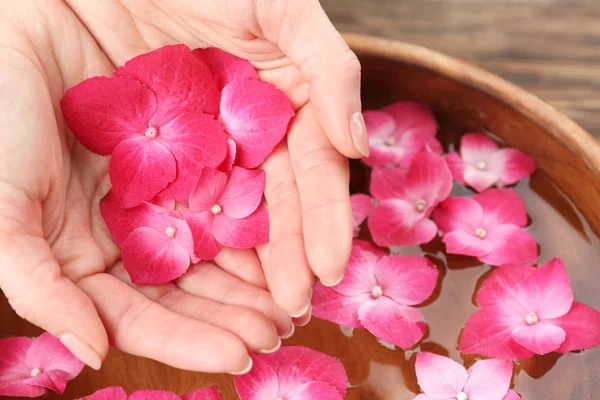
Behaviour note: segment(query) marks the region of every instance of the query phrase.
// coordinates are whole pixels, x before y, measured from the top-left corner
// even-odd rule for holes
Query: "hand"
[[[0,168],[0,287],[17,313],[61,339],[74,354],[93,368],[99,368],[108,350],[108,340],[123,351],[155,359],[180,368],[212,372],[247,371],[250,361],[247,351],[273,350],[293,327],[290,316],[276,305],[269,294],[254,250],[226,250],[215,260],[222,268],[204,262],[196,266],[182,278],[171,284],[149,287],[132,287],[119,261],[120,253],[108,234],[98,210],[99,199],[108,191],[107,159],[93,154],[81,146],[66,129],[59,111],[58,103],[66,89],[91,76],[111,74],[115,66],[73,12],[60,0],[14,2],[0,11]],[[128,13],[118,13],[103,21],[111,23],[128,20]],[[124,44],[134,40],[123,33]]]
[[[295,317],[305,314],[309,306],[314,273],[326,284],[332,285],[340,281],[350,253],[352,224],[348,187],[349,174],[346,156],[355,158],[368,155],[368,141],[361,113],[360,90],[360,63],[333,26],[316,0],[118,0],[95,2],[84,0],[68,0],[67,2],[89,30],[114,65],[121,65],[131,57],[170,43],[184,43],[192,47],[216,46],[253,62],[262,78],[276,85],[288,95],[297,113],[286,140],[263,165],[267,175],[266,197],[270,214],[270,245],[260,253],[270,291],[277,303]]]

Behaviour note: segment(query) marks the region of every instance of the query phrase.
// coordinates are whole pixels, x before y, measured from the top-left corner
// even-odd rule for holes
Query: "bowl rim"
[[[574,153],[578,155],[594,175],[600,176],[600,143],[589,133],[568,117],[532,94],[498,76],[479,67],[418,45],[408,43],[393,39],[353,33],[344,33],[343,36],[352,51],[387,57],[418,66],[429,70],[475,88],[509,105],[553,135],[555,139]]]

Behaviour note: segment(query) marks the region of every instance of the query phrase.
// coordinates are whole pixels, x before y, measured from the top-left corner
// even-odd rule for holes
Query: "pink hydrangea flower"
[[[523,228],[527,223],[527,213],[523,202],[515,192],[509,189],[490,189],[471,198],[463,197],[450,197],[441,203],[433,213],[434,219],[442,235],[448,253],[478,257],[480,261],[493,265],[499,265],[519,262],[533,264],[537,259],[537,244],[534,238]]]
[[[355,240],[353,245],[349,262],[345,275],[341,283],[333,287],[326,287],[320,283],[315,286],[312,299],[313,308],[312,312],[314,316],[351,328],[365,328],[377,337],[405,349],[412,347],[423,337],[426,327],[423,314],[414,306],[421,303],[431,296],[437,284],[438,271],[430,260],[424,257],[397,255],[390,256],[366,241]]]
[[[479,354],[491,357],[509,359],[526,359],[536,354],[544,354],[556,351],[562,353],[595,347],[600,344],[600,313],[592,308],[579,302],[575,302],[568,277],[561,259],[556,258],[538,268],[525,265],[505,265],[495,270],[484,283],[477,296],[477,303],[481,308],[470,317],[466,324],[461,338],[460,347],[462,352],[470,354]]]
[[[362,159],[366,164],[372,166],[398,166],[407,168],[416,154],[426,145],[433,151],[440,155],[443,151],[442,146],[436,138],[437,123],[431,111],[424,105],[412,102],[398,102],[376,111],[365,111],[364,116],[369,138],[370,156]]]
[[[13,337],[0,340],[0,396],[38,397],[46,393],[47,388],[60,394],[64,392],[67,382],[77,376],[85,365],[80,361],[56,338],[47,332],[34,339],[27,337]]]
[[[347,390],[347,377],[342,363],[338,360],[327,355],[305,347],[287,346],[272,354],[253,355],[254,367],[248,374],[235,377],[235,384],[240,400],[276,400],[280,399],[291,400],[343,400]]]
[[[123,207],[133,207],[151,199],[169,185],[169,195],[184,202],[194,185],[187,177],[197,175],[201,166],[217,166],[224,160],[227,150],[227,137],[220,123],[213,116],[219,112],[219,92],[209,68],[184,45],[173,45],[136,57],[115,72],[115,78],[97,77],[88,79],[68,90],[61,101],[61,106],[66,123],[78,140],[91,151],[103,155],[112,155],[109,167],[110,179]]]
[[[192,263],[200,260],[194,253],[194,242],[191,230],[179,211],[174,210],[175,202],[156,199],[161,205],[146,202],[136,207],[128,209],[120,208],[118,199],[114,192],[110,191],[101,202],[100,211],[115,241],[122,249],[122,258],[124,267],[135,284],[162,284],[173,280],[184,274]]]
[[[85,397],[79,400],[221,400],[221,397],[217,388],[213,387],[203,388],[192,391],[180,397],[173,393],[168,391],[150,390],[142,390],[134,392],[128,395],[122,387],[110,387],[95,392],[91,395]]]
[[[204,168],[192,193],[189,200],[189,209],[182,210],[184,218],[191,228],[194,241],[194,254],[201,259],[210,260],[218,254],[223,246],[239,248],[251,248],[268,241],[268,213],[262,202],[265,185],[265,175],[263,170],[249,170],[234,166],[229,175],[212,168]]]
[[[450,153],[446,156],[446,160],[455,180],[471,187],[480,193],[494,185],[501,187],[513,184],[533,173],[536,167],[535,161],[517,149],[511,148],[501,148],[489,137],[482,133],[469,133],[461,136],[460,155],[456,152]]]
[[[419,352],[416,359],[416,369],[417,379],[423,393],[416,396],[415,400],[511,400],[519,397],[515,392],[509,389],[513,370],[513,362],[506,360],[482,360],[477,362],[467,370],[461,365],[449,358],[427,352]]]
[[[435,223],[429,217],[435,207],[450,194],[452,186],[452,177],[443,159],[424,147],[414,158],[408,170],[399,167],[393,168],[374,168],[371,177],[370,192],[378,202],[368,217],[368,225],[374,241],[380,246],[403,245],[414,245],[428,242],[436,236],[438,230]]]
[[[368,215],[374,207],[374,199],[369,196],[365,194],[355,194],[350,196],[352,210],[353,222],[353,237],[357,237],[359,233],[359,229],[360,225],[364,222]]]

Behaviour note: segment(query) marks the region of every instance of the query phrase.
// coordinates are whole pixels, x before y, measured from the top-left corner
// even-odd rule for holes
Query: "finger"
[[[291,125],[288,136],[288,146],[300,195],[302,206],[302,218],[305,246],[309,263],[313,271],[326,286],[333,286],[341,281],[350,253],[352,237],[352,217],[349,193],[349,173],[348,160],[337,151],[324,134],[314,116],[310,102],[298,112]]]
[[[224,247],[214,260],[217,265],[230,274],[252,285],[266,290],[267,286],[266,282],[260,261],[254,249],[237,249]]]
[[[93,301],[106,327],[111,342],[118,348],[134,355],[150,358],[177,368],[188,370],[218,373],[223,372],[238,374],[247,372],[251,367],[252,362],[242,341],[233,334],[225,330],[173,312],[150,300],[114,277],[107,274],[98,274],[81,280],[78,285]]]
[[[172,283],[160,285],[147,285],[137,286],[133,284],[124,268],[120,265],[112,269],[110,273],[151,300],[176,313],[226,330],[232,333],[242,340],[248,349],[263,353],[271,353],[277,350],[281,344],[281,340],[278,335],[274,323],[263,314],[248,308],[223,304],[189,294],[182,290]]]
[[[302,76],[310,85],[310,100],[314,107],[319,122],[328,138],[341,153],[348,157],[356,158],[369,155],[368,137],[361,111],[360,86],[360,62],[331,23],[318,1],[301,1],[275,2],[271,0],[257,1],[256,14],[259,22],[268,39],[278,44],[281,49],[298,68]]]
[[[282,142],[267,159],[263,165],[266,175],[265,197],[267,202],[269,213],[269,230],[268,259],[264,267],[268,285],[275,301],[293,317],[299,317],[305,314],[310,306],[310,293],[313,283],[313,277],[305,253],[302,229],[302,220],[300,199],[286,144]]]
[[[60,268],[45,240],[34,236],[7,234],[5,229],[7,225],[0,216],[0,287],[8,299],[12,307],[19,316],[40,327],[56,337],[78,358],[93,369],[99,369],[108,351],[108,339],[101,320],[91,300],[71,281],[61,275]]]
[[[178,287],[188,293],[224,304],[241,306],[261,313],[271,320],[275,325],[279,335],[284,335],[290,331],[292,323],[289,315],[277,305],[268,292],[240,280],[228,274],[210,263],[200,263],[190,268],[184,276],[174,282]]]

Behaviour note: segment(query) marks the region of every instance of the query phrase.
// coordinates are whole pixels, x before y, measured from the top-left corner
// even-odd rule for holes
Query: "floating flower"
[[[411,102],[397,102],[380,110],[363,112],[369,138],[370,156],[362,159],[366,164],[372,166],[398,166],[407,168],[417,153],[427,144],[437,155],[443,152],[441,144],[436,140],[437,124],[435,118],[429,109],[422,104]]]
[[[128,395],[122,387],[110,387],[95,392],[91,395],[85,397],[79,400],[221,400],[218,389],[215,387],[202,388],[190,392],[181,397],[169,391],[149,390],[142,390],[134,392]]]
[[[202,166],[216,167],[224,160],[227,150],[227,137],[220,123],[213,116],[219,112],[219,93],[209,68],[184,45],[172,45],[134,58],[117,71],[114,78],[102,77],[90,78],[68,90],[61,101],[61,106],[66,123],[78,140],[91,151],[103,155],[112,155],[109,167],[109,173],[113,187],[123,207],[130,208],[149,200],[169,185],[168,196],[184,202],[193,187],[194,181],[188,178],[196,176]]]
[[[502,266],[494,271],[483,284],[477,296],[477,303],[481,308],[470,317],[463,332],[460,344],[461,351],[470,354],[479,354],[491,357],[509,359],[526,359],[536,354],[544,354],[556,351],[562,353],[595,347],[600,344],[600,313],[587,305],[574,301],[573,295],[568,277],[561,259],[556,258],[538,268],[518,264]]]
[[[47,388],[60,394],[64,392],[67,382],[77,376],[85,365],[80,361],[56,338],[47,332],[34,339],[27,337],[13,337],[0,340],[0,396],[38,397],[46,393]]]
[[[160,205],[146,202],[139,206],[129,209],[121,209],[117,198],[114,192],[110,191],[101,202],[100,207],[101,213],[115,241],[122,249],[123,264],[134,284],[162,284],[173,280],[184,274],[192,262],[200,261],[194,254],[194,242],[190,228],[183,218],[180,212],[173,210],[176,202],[156,200]]]
[[[442,235],[448,253],[478,257],[480,261],[493,265],[499,265],[519,262],[533,264],[537,259],[537,244],[534,238],[523,228],[527,223],[527,213],[523,202],[515,192],[509,189],[490,189],[471,198],[463,197],[450,197],[441,203],[433,213],[434,219]]]
[[[374,241],[380,246],[403,245],[414,245],[428,242],[436,236],[438,230],[435,223],[429,217],[434,208],[449,195],[452,187],[452,177],[443,159],[424,147],[414,158],[408,170],[399,167],[393,168],[374,168],[371,177],[370,192],[379,203],[372,211],[368,218],[368,225]]]
[[[511,400],[520,398],[515,392],[509,389],[513,368],[512,362],[507,360],[482,360],[475,363],[468,371],[461,365],[449,358],[427,352],[419,352],[416,359],[416,372],[419,385],[424,393],[417,396],[414,400]]]
[[[511,148],[500,148],[491,138],[482,133],[469,133],[461,136],[460,155],[456,152],[450,153],[446,156],[446,160],[455,180],[472,187],[479,193],[492,186],[502,187],[513,184],[532,174],[536,167],[535,161],[517,149]]]
[[[263,170],[249,170],[234,166],[229,175],[212,168],[204,168],[201,172],[198,182],[189,199],[189,209],[182,210],[185,221],[189,224],[194,240],[194,253],[199,259],[209,260],[215,257],[220,251],[223,246],[239,248],[251,248],[268,241],[268,214],[266,208],[261,204],[265,186],[265,176]]]
[[[272,354],[252,355],[254,366],[248,374],[235,377],[235,384],[240,400],[343,400],[347,390],[347,377],[342,363],[338,360],[327,355],[305,347],[287,346]]]
[[[357,237],[359,233],[359,228],[373,208],[374,206],[374,199],[369,196],[365,194],[355,194],[350,196],[352,210],[353,222],[353,237]]]
[[[436,287],[438,272],[433,263],[424,257],[397,255],[389,255],[367,242],[355,240],[353,245],[349,262],[344,278],[341,283],[333,287],[326,287],[320,283],[315,286],[312,299],[314,316],[351,328],[365,328],[377,337],[405,349],[412,347],[422,338],[426,329],[426,324],[421,311],[413,307],[429,298]]]

